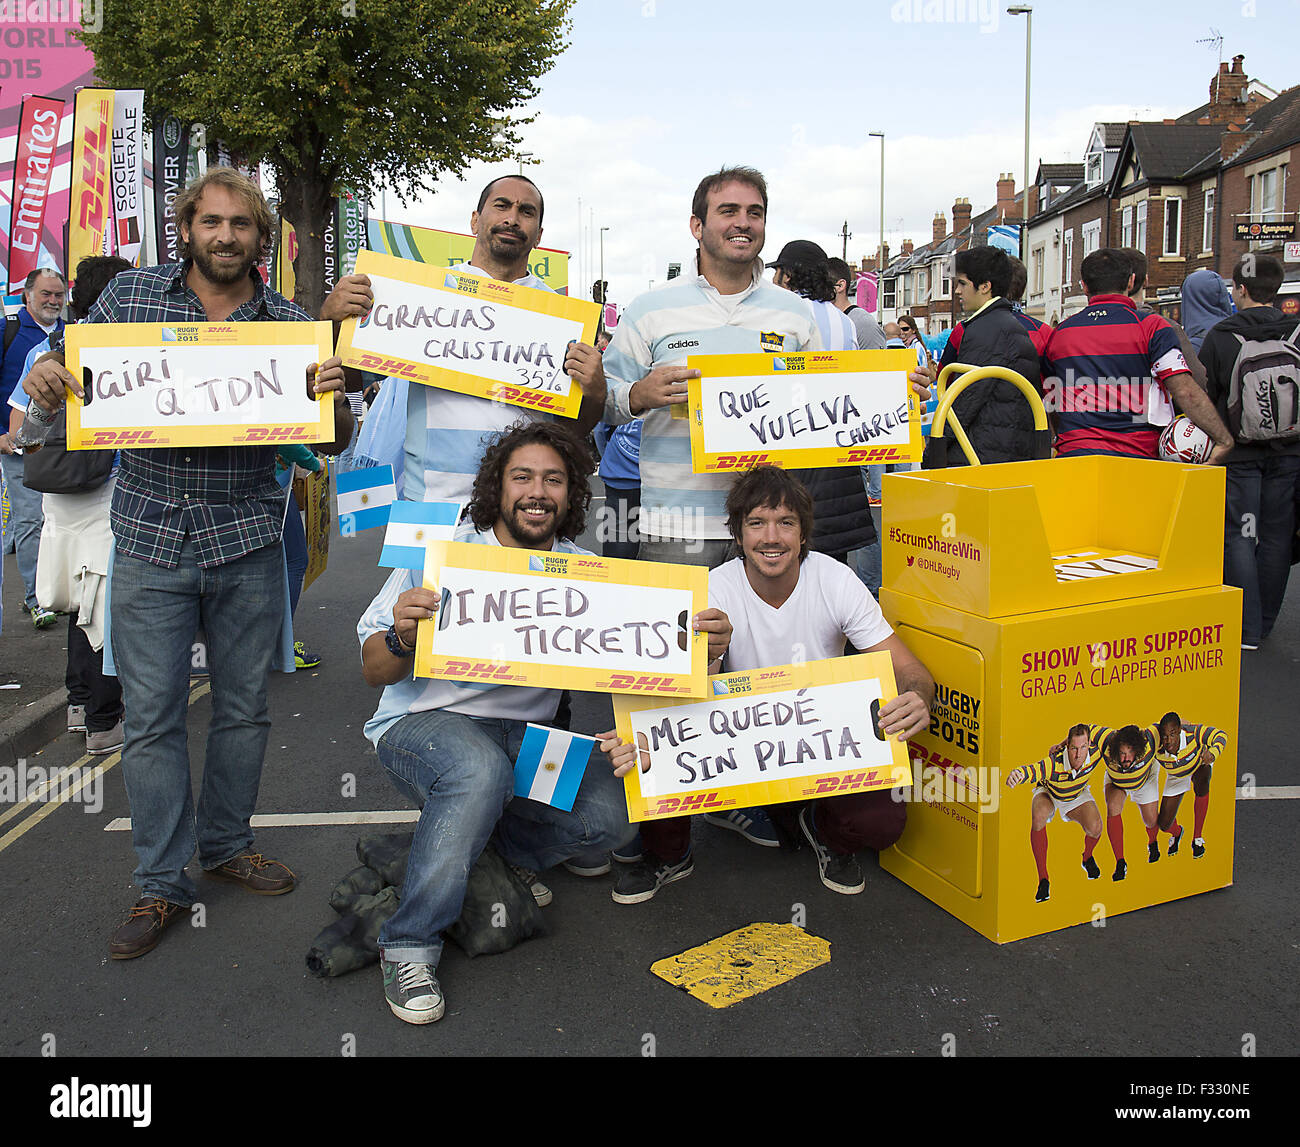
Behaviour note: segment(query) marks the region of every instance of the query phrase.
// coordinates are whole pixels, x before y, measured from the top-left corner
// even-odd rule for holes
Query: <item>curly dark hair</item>
[[[502,484],[509,460],[518,449],[537,444],[552,448],[564,461],[568,483],[568,513],[557,525],[556,536],[571,540],[583,533],[591,497],[589,477],[596,467],[585,443],[566,427],[556,422],[530,420],[515,424],[494,438],[486,448],[475,479],[468,512],[476,529],[484,531],[492,527],[500,517]]]
[[[814,506],[812,498],[802,483],[782,468],[769,465],[760,465],[737,477],[726,499],[727,527],[738,548],[742,549],[742,537],[745,518],[757,507],[777,509],[784,505],[798,516],[802,534],[802,543],[799,556],[800,563],[806,558],[814,525]]]
[[[1148,749],[1144,733],[1135,725],[1127,725],[1118,729],[1112,738],[1108,747],[1109,751],[1107,755],[1114,761],[1118,761],[1121,746],[1126,745],[1131,748],[1136,759],[1140,760]]]
[[[805,298],[817,301],[830,302],[835,298],[834,278],[827,264],[819,265],[796,263],[783,268],[787,277],[786,288]]]

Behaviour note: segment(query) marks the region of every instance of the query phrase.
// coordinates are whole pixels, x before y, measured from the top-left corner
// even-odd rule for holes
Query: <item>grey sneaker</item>
[[[826,887],[836,892],[847,895],[860,894],[865,888],[865,878],[854,855],[831,852],[817,836],[812,821],[812,808],[807,806],[800,811],[798,819],[802,832],[812,847],[818,862],[820,879]]]
[[[619,871],[614,888],[611,893],[613,901],[620,904],[636,904],[652,899],[664,885],[686,878],[693,873],[693,858],[690,852],[676,863],[661,862],[648,853],[636,862],[625,866]]]
[[[399,1018],[411,1024],[424,1024],[434,1022],[444,1016],[445,1004],[433,965],[414,962],[393,962],[381,960],[385,997],[391,1011]]]
[[[72,732],[86,732],[86,705],[68,705],[67,710],[67,731]]]
[[[86,732],[86,752],[91,755],[105,755],[116,751],[122,748],[124,744],[124,724],[120,719],[112,729],[98,732]]]
[[[523,882],[530,890],[538,907],[548,906],[553,901],[553,894],[549,888],[537,879],[538,872],[519,866],[512,865],[511,869]]]

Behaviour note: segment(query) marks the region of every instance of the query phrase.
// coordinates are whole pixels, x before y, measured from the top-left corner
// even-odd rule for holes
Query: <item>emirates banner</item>
[[[86,88],[77,93],[74,118],[71,204],[68,228],[68,268],[73,273],[82,258],[106,253],[111,209],[109,194],[110,133],[112,129],[114,94],[111,89]]]
[[[18,290],[30,272],[36,269],[40,255],[42,230],[50,198],[60,120],[63,114],[64,100],[47,97],[29,97],[23,100],[16,148],[12,195],[12,219],[9,238],[8,283],[11,290]]]
[[[168,115],[161,118],[155,124],[153,135],[153,164],[155,223],[158,263],[180,262],[178,232],[171,211],[173,201],[185,184],[190,140],[189,126],[181,122],[177,117]]]
[[[116,220],[115,244],[118,255],[134,265],[138,265],[145,229],[144,185],[143,180],[143,91],[138,89],[115,91],[111,155],[111,181],[114,213]]]

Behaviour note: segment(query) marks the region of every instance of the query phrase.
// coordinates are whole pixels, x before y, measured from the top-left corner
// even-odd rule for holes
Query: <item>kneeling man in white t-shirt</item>
[[[874,598],[847,565],[808,549],[813,523],[812,499],[799,481],[777,467],[761,466],[737,479],[726,501],[728,527],[743,555],[710,571],[709,603],[729,618],[732,632],[723,671],[733,672],[835,657],[844,653],[846,639],[863,652],[888,652],[891,656],[899,695],[879,710],[880,730],[903,741],[928,727],[935,690],[934,678],[887,624]],[[889,789],[838,795],[806,803],[798,812],[798,826],[815,851],[823,884],[844,895],[860,893],[866,885],[854,854],[863,847],[882,849],[897,841],[905,824],[905,807]],[[612,897],[617,903],[636,903],[651,899],[663,885],[686,877],[693,871],[689,817],[647,821],[641,825],[642,859],[620,872]],[[620,777],[635,767],[635,750],[612,733],[603,734],[603,746]]]

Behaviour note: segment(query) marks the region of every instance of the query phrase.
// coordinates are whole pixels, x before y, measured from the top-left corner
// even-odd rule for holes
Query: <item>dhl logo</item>
[[[244,441],[249,442],[285,442],[309,440],[314,439],[311,431],[302,427],[276,427],[272,428],[252,427],[245,432]]]
[[[86,448],[96,448],[112,446],[126,446],[140,444],[165,445],[169,439],[156,436],[151,430],[97,430]]]
[[[723,454],[718,456],[715,465],[718,470],[752,468],[766,461],[771,456],[766,453],[761,454],[743,454],[737,455]]]
[[[576,568],[604,568],[604,562],[600,560],[584,560],[576,563]]]
[[[506,385],[500,385],[490,389],[489,398],[500,398],[517,404],[549,408],[556,405],[551,395],[543,391],[524,390]]]
[[[833,793],[851,791],[865,787],[873,783],[878,775],[878,769],[869,772],[852,774],[837,778],[823,778],[819,780],[814,788],[804,790],[806,794],[814,794],[820,796]]]
[[[921,764],[926,764],[943,771],[950,771],[961,776],[966,776],[966,768],[943,755],[939,750],[929,751],[915,741],[908,741],[908,750],[911,758]]]
[[[827,362],[835,362],[835,356],[831,354],[821,354],[819,355],[813,355],[810,360],[812,363]]]
[[[785,671],[777,670],[759,674],[758,679],[762,680],[778,678],[784,678],[786,675]]]
[[[402,377],[409,379],[419,379],[420,372],[418,367],[400,360],[378,356],[363,352],[358,356],[359,361],[347,364],[369,372]]]
[[[79,201],[79,223],[82,228],[98,236],[103,234],[106,226],[105,215],[107,172],[107,154],[109,135],[109,124],[106,117],[101,116],[98,125],[86,135],[83,150],[83,167],[80,180],[84,185]]]
[[[512,673],[509,665],[486,662],[472,662],[448,659],[445,663],[444,671],[450,676],[478,679],[517,680],[518,676]]]
[[[733,805],[733,801],[723,799],[715,793],[703,793],[661,798],[655,808],[650,811],[650,816],[658,816],[679,813],[692,812]]]
[[[674,689],[672,677],[660,676],[637,675],[614,673],[604,687],[617,690],[623,689],[634,690],[669,690]]]
[[[852,451],[845,457],[845,461],[849,463],[880,462],[897,461],[895,447],[882,446],[861,450]]]

